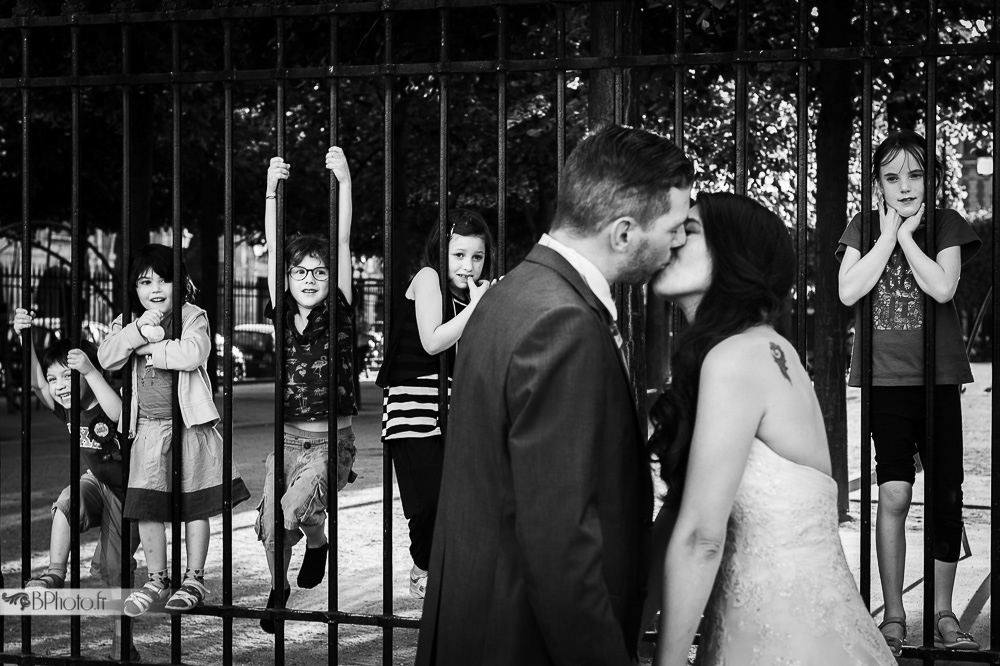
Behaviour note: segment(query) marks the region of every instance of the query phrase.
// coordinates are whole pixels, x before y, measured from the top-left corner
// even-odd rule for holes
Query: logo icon
[[[30,605],[29,595],[24,592],[8,595],[5,593],[0,594],[0,597],[10,605],[20,604],[22,610],[26,608]]]

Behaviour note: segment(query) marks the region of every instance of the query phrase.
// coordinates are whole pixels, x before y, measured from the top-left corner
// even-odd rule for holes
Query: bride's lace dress
[[[706,612],[697,665],[756,666],[796,665],[807,666],[870,664],[893,666],[897,664],[861,599],[849,570],[838,534],[837,485],[827,474],[781,457],[759,440],[755,440],[734,502],[723,559]]]

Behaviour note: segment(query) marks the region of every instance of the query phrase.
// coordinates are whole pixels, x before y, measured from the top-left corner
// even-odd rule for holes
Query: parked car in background
[[[273,324],[268,323],[240,324],[235,326],[233,343],[241,352],[244,358],[247,379],[273,379],[275,370],[275,336]]]
[[[239,382],[244,381],[246,377],[246,369],[245,358],[243,353],[236,344],[231,346],[231,353],[233,360],[233,382]],[[225,347],[223,334],[215,333],[216,362],[216,376],[219,381],[224,380],[224,356],[223,351]]]

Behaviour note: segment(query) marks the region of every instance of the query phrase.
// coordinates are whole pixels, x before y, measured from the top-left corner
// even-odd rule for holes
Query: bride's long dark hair
[[[706,245],[712,260],[711,283],[698,306],[692,326],[680,339],[671,358],[672,382],[654,404],[650,416],[655,430],[648,443],[650,450],[660,461],[661,475],[668,487],[667,503],[679,503],[688,461],[696,409],[701,366],[709,351],[725,339],[758,324],[774,324],[781,312],[795,279],[795,253],[787,228],[775,214],[747,197],[725,193],[703,194],[697,198]]]

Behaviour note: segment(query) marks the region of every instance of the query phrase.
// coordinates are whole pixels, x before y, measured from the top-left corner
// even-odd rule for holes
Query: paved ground
[[[363,382],[363,408],[356,422],[359,480],[340,494],[339,545],[339,593],[341,610],[379,615],[383,610],[383,519],[382,496],[383,460],[379,437],[380,393],[372,383]],[[234,391],[234,454],[253,497],[234,511],[233,547],[234,601],[239,606],[262,606],[268,589],[266,565],[252,529],[263,482],[263,461],[273,444],[273,387],[269,384],[239,384]],[[65,433],[58,421],[43,411],[33,411],[31,434],[32,462],[33,568],[40,568],[46,557],[48,506],[58,490],[68,482],[69,469]],[[20,583],[20,414],[8,414],[6,404],[0,401],[0,569],[9,587]],[[961,561],[955,595],[955,611],[966,625],[988,646],[990,608],[989,592],[989,511],[971,508],[965,513],[972,555]],[[966,426],[966,503],[989,506],[989,470],[991,365],[976,365],[977,383],[968,388],[964,402]],[[405,523],[394,486],[391,539],[393,570],[392,614],[418,618],[421,603],[409,597],[405,584],[410,563]],[[183,620],[183,663],[213,664],[221,661],[221,620],[187,616]],[[919,638],[921,619],[921,544],[922,506],[911,510],[906,598],[910,636]],[[342,664],[382,664],[384,629],[343,626],[339,634],[339,659]],[[315,664],[326,656],[327,631],[323,625],[291,623],[286,628],[286,664]],[[261,633],[255,620],[234,621],[236,664],[273,664],[274,637]],[[146,662],[169,662],[169,624],[163,616],[150,615],[136,622],[136,640]],[[67,654],[69,621],[34,619],[34,653]],[[105,652],[110,633],[111,621],[85,618],[82,653],[96,656]],[[213,520],[213,540],[209,557],[211,602],[219,602],[222,551],[221,520]],[[859,502],[851,503],[855,521],[841,529],[845,550],[858,576],[860,555]],[[400,629],[393,631],[391,664],[412,664],[416,631]],[[859,477],[858,391],[848,392],[853,478]],[[326,609],[327,596],[324,584],[321,589],[293,591],[289,606],[304,609]],[[4,634],[5,650],[20,651],[20,627],[7,621]],[[871,562],[872,611],[880,617],[881,596],[873,552]],[[85,565],[94,545],[94,534],[86,534],[82,540]],[[292,557],[293,576],[301,559],[301,546]],[[144,579],[144,564],[140,550],[139,581]],[[85,568],[84,585],[94,585]],[[915,497],[922,493],[919,479]]]

